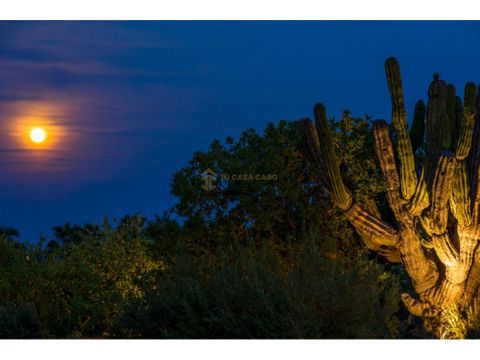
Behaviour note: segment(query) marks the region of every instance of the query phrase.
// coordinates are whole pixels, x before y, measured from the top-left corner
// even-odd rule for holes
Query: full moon
[[[41,143],[45,141],[47,135],[44,129],[37,127],[35,128],[33,128],[30,132],[30,139],[35,143]]]

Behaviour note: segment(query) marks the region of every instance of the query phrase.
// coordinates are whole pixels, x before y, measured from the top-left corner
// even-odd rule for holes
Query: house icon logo
[[[207,168],[201,175],[203,182],[202,187],[205,191],[209,192],[215,188],[215,181],[217,176],[215,172],[214,172],[209,168]]]

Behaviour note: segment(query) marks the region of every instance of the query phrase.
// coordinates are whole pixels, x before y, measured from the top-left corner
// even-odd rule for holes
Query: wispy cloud
[[[188,125],[200,126],[197,114],[203,114],[208,107],[208,93],[196,84],[197,79],[207,77],[215,72],[215,67],[207,62],[189,57],[188,46],[183,40],[174,39],[155,23],[129,22],[0,22],[0,122],[8,125],[7,130],[0,134],[0,164],[4,178],[8,173],[12,180],[19,174],[42,174],[42,178],[57,181],[61,178],[69,178],[79,182],[87,178],[96,179],[109,178],[133,168],[144,167],[148,170],[157,163],[164,152],[155,150],[172,142],[170,130],[184,128]],[[43,121],[54,130],[49,135],[54,141],[54,148],[38,152],[28,144],[28,127]],[[46,176],[53,172],[57,176]]]

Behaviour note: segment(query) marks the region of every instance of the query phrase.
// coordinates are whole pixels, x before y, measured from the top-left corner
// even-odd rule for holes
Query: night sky
[[[480,22],[462,22],[0,22],[0,224],[18,228],[24,241],[35,242],[41,232],[49,235],[52,227],[68,221],[79,224],[139,213],[150,217],[172,206],[175,200],[169,191],[172,174],[187,164],[194,150],[204,150],[214,138],[223,139],[228,135],[237,136],[250,126],[261,131],[268,121],[292,120],[311,115],[313,104],[320,101],[327,106],[328,115],[338,117],[345,108],[357,116],[368,115],[390,121],[390,103],[383,65],[388,56],[396,56],[400,61],[409,116],[417,99],[426,97],[426,90],[433,72],[439,72],[442,78],[456,85],[461,95],[466,81],[480,82]],[[28,141],[29,128],[40,125],[47,130],[48,138],[43,146],[35,146]]]

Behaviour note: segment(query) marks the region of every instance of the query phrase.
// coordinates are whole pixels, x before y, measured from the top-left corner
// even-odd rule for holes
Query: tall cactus
[[[394,57],[386,60],[385,66],[388,85],[392,102],[392,120],[395,136],[391,136],[387,123],[382,120],[376,121],[373,128],[376,152],[387,186],[386,197],[395,218],[395,223],[389,224],[357,203],[342,181],[324,105],[318,103],[314,109],[316,126],[308,119],[301,120],[302,128],[310,146],[311,153],[318,166],[321,181],[331,196],[333,203],[341,209],[369,248],[393,261],[399,257],[390,257],[381,249],[390,248],[399,254],[413,285],[416,295],[402,294],[402,300],[411,314],[422,317],[426,328],[439,337],[457,337],[465,334],[454,328],[452,316],[461,318],[477,316],[475,303],[480,300],[480,248],[478,244],[480,237],[480,98],[473,83],[466,83],[463,102],[456,94],[455,86],[445,83],[436,73],[428,89],[428,103],[426,107],[422,100],[417,102],[410,133],[408,127],[399,63]],[[415,164],[415,152],[420,147],[426,152],[421,162]]]

